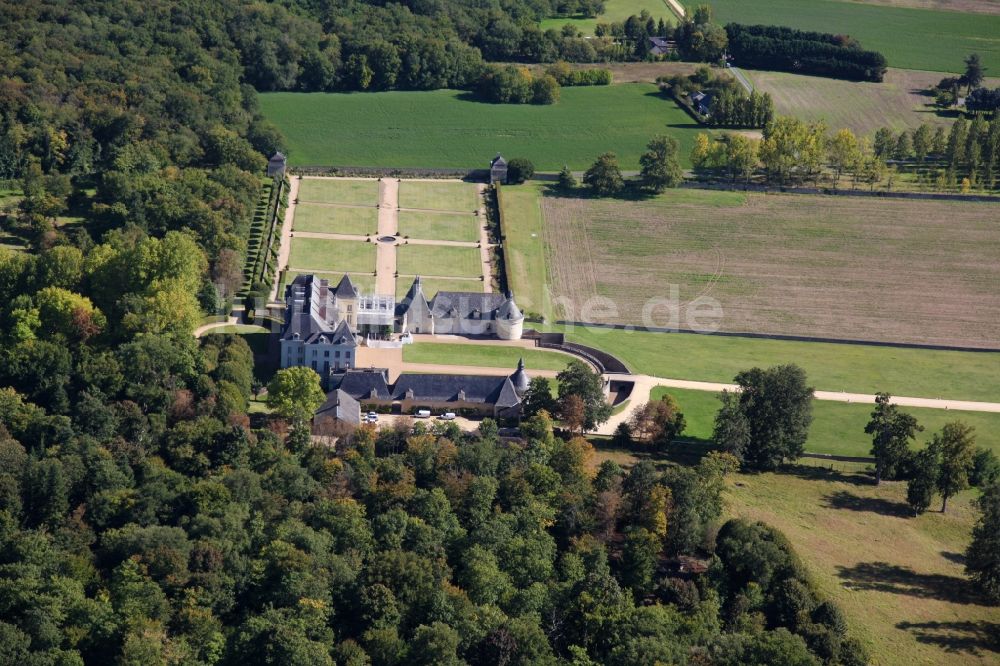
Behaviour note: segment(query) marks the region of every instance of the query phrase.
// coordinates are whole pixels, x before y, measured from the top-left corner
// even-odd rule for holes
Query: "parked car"
[[[452,412],[447,412],[438,417],[442,420],[450,421],[451,420],[455,420],[456,418],[456,414]]]
[[[372,411],[367,414],[367,418],[368,422],[373,423],[377,423],[378,421],[378,416],[376,412]]]
[[[431,414],[430,410],[424,409],[420,409],[415,413],[416,418],[430,418]]]

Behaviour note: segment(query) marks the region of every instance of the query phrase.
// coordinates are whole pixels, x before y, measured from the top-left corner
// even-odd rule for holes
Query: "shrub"
[[[510,184],[520,184],[534,176],[535,168],[532,162],[525,158],[514,158],[508,161],[507,182]]]

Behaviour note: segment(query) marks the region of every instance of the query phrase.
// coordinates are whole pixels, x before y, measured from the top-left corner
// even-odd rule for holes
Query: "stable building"
[[[516,418],[520,416],[523,397],[528,388],[530,378],[521,359],[512,375],[483,375],[421,374],[402,373],[393,385],[388,384],[386,371],[371,369],[351,370],[332,375],[330,390],[327,401],[317,414],[331,414],[334,406],[344,403],[346,395],[357,402],[362,410],[390,407],[394,412],[410,414],[425,408],[435,413],[460,412],[496,418]]]

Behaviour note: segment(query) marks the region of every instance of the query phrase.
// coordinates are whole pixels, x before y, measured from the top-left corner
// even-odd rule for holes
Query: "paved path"
[[[678,0],[664,0],[669,9],[674,13],[676,17],[682,20],[685,18],[686,14],[685,9]]]
[[[291,246],[292,229],[300,181],[298,177],[292,176],[288,178],[290,185],[288,195],[288,202],[280,233],[280,242],[276,274],[273,279],[271,291],[269,295],[269,302],[273,303],[277,300],[279,283],[279,278],[283,270],[287,269],[288,265]]]
[[[753,86],[744,74],[736,67],[730,67],[729,69],[734,75],[739,82],[744,87],[748,94],[753,92]]]
[[[202,325],[195,329],[193,333],[194,337],[198,338],[211,330],[236,325],[238,324],[238,319],[234,316],[230,316],[226,321],[214,322]]]
[[[480,203],[480,207],[477,214],[477,220],[480,238],[479,243],[481,263],[481,268],[483,276],[483,288],[485,293],[492,293],[493,289],[492,284],[492,267],[490,259],[490,247],[487,224],[487,214],[485,202],[485,198],[486,184],[481,184],[477,186]]]
[[[398,227],[399,180],[390,178],[384,178],[379,181],[380,198],[378,216],[378,237],[385,236],[395,236]],[[376,293],[386,295],[394,295],[396,291],[396,280],[395,275],[397,264],[397,251],[394,243],[376,243]]]
[[[608,374],[609,379],[635,382],[628,407],[621,413],[614,416],[599,429],[596,433],[611,435],[618,424],[629,419],[636,408],[649,401],[650,391],[657,386],[715,392],[738,390],[737,385],[733,384],[673,379],[644,375],[624,375]],[[937,409],[1000,413],[1000,403],[898,396],[892,396],[892,403],[900,406]],[[850,403],[875,404],[875,395],[817,390],[813,396],[817,400]]]

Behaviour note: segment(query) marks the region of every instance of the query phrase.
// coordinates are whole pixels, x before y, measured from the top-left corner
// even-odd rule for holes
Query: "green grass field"
[[[466,241],[473,242],[479,239],[479,217],[472,214],[434,213],[407,211],[401,211],[398,215],[399,222],[398,231],[402,236],[420,239]]]
[[[863,432],[874,406],[865,404],[851,404],[817,400],[813,402],[814,419],[805,448],[808,452],[861,457],[870,456],[871,439]],[[1000,456],[1000,414],[993,413],[915,408],[900,408],[914,415],[925,429],[916,439],[916,446],[921,447],[927,443],[934,432],[939,431],[945,423],[958,420],[974,427],[976,431],[977,445],[991,449]],[[658,387],[651,393],[651,400],[659,400],[664,393],[669,393],[678,401],[687,421],[686,436],[707,440],[711,438],[714,420],[719,404],[716,393],[692,390]]]
[[[300,272],[324,271],[342,273],[346,272],[373,273],[375,266],[375,244],[354,241],[308,238],[295,238],[292,242],[289,264],[290,268]]]
[[[469,99],[469,94],[457,91],[354,93],[350,94],[301,93],[268,93],[259,95],[263,113],[281,129],[287,139],[289,160],[292,165],[342,165],[399,167],[485,167],[499,149],[508,157],[526,157],[540,170],[558,170],[565,164],[576,170],[586,169],[601,152],[616,151],[623,169],[638,169],[638,160],[650,139],[657,134],[670,134],[680,142],[680,156],[686,167],[696,133],[702,130],[677,105],[661,96],[654,84],[623,84],[610,86],[564,88],[559,103],[547,106],[486,104]]]
[[[418,245],[411,244],[397,246],[397,272],[407,275],[428,274],[440,277],[478,277],[482,275],[482,268],[479,249],[475,248],[435,245]]]
[[[476,184],[457,182],[410,181],[404,180],[399,183],[399,207],[403,209],[417,209],[462,212],[470,212],[477,211],[481,204]]]
[[[730,382],[739,371],[756,366],[764,367],[794,362],[806,370],[810,384],[819,390],[871,393],[887,391],[897,395],[988,401],[1000,401],[1000,353],[946,351],[727,337],[677,333],[673,334],[617,331],[619,330],[553,327],[565,331],[568,339],[608,351],[625,361],[633,372],[671,378],[724,382]]]
[[[478,292],[483,292],[483,284],[482,280],[458,279],[426,278],[421,278],[424,296],[430,301],[438,291]],[[400,275],[396,281],[396,293],[397,299],[403,298],[412,284],[414,276]]]
[[[862,47],[883,53],[892,67],[960,73],[963,59],[970,53],[979,53],[984,66],[992,73],[1000,71],[1000,15],[990,15],[884,6],[836,0],[713,0],[711,4],[719,23],[770,24],[837,34],[848,34],[861,42]],[[693,0],[686,0],[684,4],[689,7],[700,3]]]
[[[516,295],[517,301],[522,310],[528,312],[542,312],[545,298],[543,286],[549,282],[547,266],[545,259],[544,226],[540,205],[539,192],[543,186],[537,183],[527,183],[522,185],[502,187],[500,195],[504,214],[503,222],[504,246],[508,286]]]
[[[332,203],[376,206],[379,201],[378,180],[364,179],[355,180],[347,179],[303,178],[299,185],[298,200],[304,202]]]
[[[595,18],[572,17],[568,18],[555,18],[543,20],[540,24],[542,30],[554,29],[559,30],[564,25],[569,24],[573,25],[585,35],[592,35],[597,23],[623,22],[631,15],[638,15],[645,9],[657,20],[661,18],[668,20],[672,23],[676,22],[674,15],[663,0],[606,0],[604,13]]]
[[[296,206],[293,223],[294,231],[329,233],[354,234],[363,235],[376,233],[378,226],[378,212],[377,208],[345,207],[322,205],[314,205],[302,203]]]
[[[572,359],[570,355],[537,349],[503,346],[496,346],[443,343],[416,343],[403,346],[403,362],[432,364],[465,365],[492,367],[516,368],[518,359],[523,358],[529,375],[533,370],[563,370]]]

